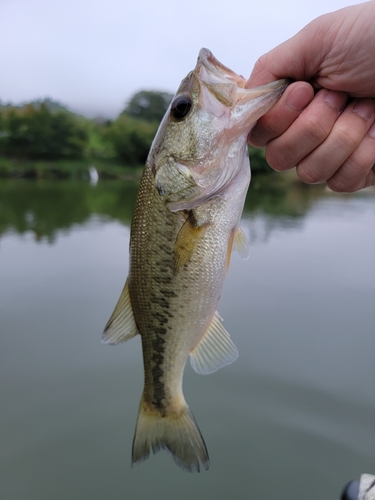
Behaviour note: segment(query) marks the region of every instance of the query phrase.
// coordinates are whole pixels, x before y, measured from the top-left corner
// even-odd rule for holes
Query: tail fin
[[[145,405],[142,398],[139,410],[137,424],[133,442],[132,457],[132,465],[146,460],[149,456],[151,447],[154,454],[163,449],[167,450],[171,453],[175,463],[183,469],[189,472],[200,472],[200,463],[201,461],[206,471],[209,467],[209,459],[205,443],[193,416],[186,404],[179,414],[173,414],[162,416],[158,411],[150,411]]]

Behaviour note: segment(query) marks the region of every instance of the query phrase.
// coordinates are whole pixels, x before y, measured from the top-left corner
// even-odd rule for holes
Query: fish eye
[[[187,95],[181,95],[176,97],[171,106],[171,116],[177,121],[179,121],[185,118],[189,113],[192,107],[192,103],[191,98]]]

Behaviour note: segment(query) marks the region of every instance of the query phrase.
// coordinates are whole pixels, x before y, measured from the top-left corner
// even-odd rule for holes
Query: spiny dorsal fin
[[[205,233],[207,226],[203,225],[198,226],[191,211],[190,213],[180,230],[177,236],[174,251],[174,262],[176,270],[185,265],[190,259],[196,246],[199,242]]]
[[[234,238],[234,248],[243,259],[248,259],[250,250],[248,241],[242,229],[238,227],[235,233]]]
[[[128,281],[126,281],[125,285],[115,308],[106,326],[102,335],[102,343],[115,345],[127,341],[139,333],[134,318],[129,294]]]
[[[190,352],[190,360],[192,368],[198,373],[203,374],[208,374],[213,372],[228,364],[234,362],[238,356],[238,350],[230,338],[230,336],[223,326],[219,314],[216,312],[210,325],[205,334],[194,350]]]

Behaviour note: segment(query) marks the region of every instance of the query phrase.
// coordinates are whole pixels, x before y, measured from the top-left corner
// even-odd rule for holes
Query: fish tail
[[[186,403],[178,413],[166,413],[165,415],[158,411],[152,410],[147,406],[142,398],[139,410],[137,423],[133,442],[132,457],[132,466],[137,463],[141,463],[149,457],[151,447],[154,455],[163,448],[170,452],[176,464],[188,472],[200,472],[200,461],[206,471],[209,467],[209,459],[208,454],[204,440],[193,416]]]

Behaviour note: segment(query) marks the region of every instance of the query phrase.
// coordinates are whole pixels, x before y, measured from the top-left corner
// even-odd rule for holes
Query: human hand
[[[375,33],[372,26],[375,19],[375,1],[351,7],[317,18],[296,35],[260,58],[254,68],[246,87],[255,87],[283,77],[290,77],[298,81],[289,86],[280,100],[269,113],[260,119],[249,137],[249,142],[255,147],[266,146],[266,159],[275,170],[286,170],[296,166],[298,175],[304,182],[317,183],[327,181],[328,186],[335,191],[354,191],[375,183],[375,102],[375,67],[372,56],[375,52]],[[318,91],[314,96],[314,88]]]

